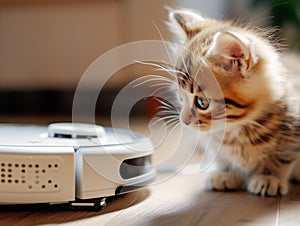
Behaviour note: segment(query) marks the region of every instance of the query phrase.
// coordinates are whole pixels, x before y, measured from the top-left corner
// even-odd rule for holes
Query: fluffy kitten
[[[177,77],[182,104],[180,116],[182,122],[201,131],[208,131],[215,144],[221,143],[221,148],[218,155],[219,172],[209,179],[209,187],[215,190],[227,190],[238,189],[245,186],[250,193],[265,196],[274,196],[287,194],[289,179],[300,179],[300,166],[297,153],[300,135],[299,104],[298,95],[289,82],[291,80],[281,61],[281,57],[274,46],[266,39],[264,34],[249,28],[241,27],[230,22],[225,22],[204,18],[190,11],[180,10],[170,12],[171,29],[178,37],[179,42],[184,48],[177,50],[176,63]]]

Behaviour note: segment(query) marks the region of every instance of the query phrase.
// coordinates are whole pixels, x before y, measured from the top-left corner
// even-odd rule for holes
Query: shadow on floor
[[[130,193],[108,198],[107,203],[107,207],[103,210],[95,212],[91,211],[73,211],[64,209],[63,206],[55,205],[51,207],[30,205],[22,205],[0,206],[0,225],[5,225],[1,223],[2,219],[6,225],[20,225],[25,226],[30,225],[51,224],[66,223],[87,218],[101,215],[110,213],[124,209],[128,208],[144,201],[150,195],[150,191],[146,188],[144,188],[139,190],[131,192]]]

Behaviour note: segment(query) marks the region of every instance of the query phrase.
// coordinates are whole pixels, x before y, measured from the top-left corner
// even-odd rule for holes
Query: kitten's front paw
[[[282,181],[278,178],[274,176],[270,175],[253,175],[249,180],[247,187],[247,190],[251,193],[258,195],[265,196],[270,196],[285,195],[288,191],[288,182]]]
[[[208,187],[213,190],[219,190],[217,191],[228,190],[235,190],[240,188],[242,184],[242,180],[239,177],[235,176],[228,172],[219,172],[221,173],[214,174],[208,181]]]

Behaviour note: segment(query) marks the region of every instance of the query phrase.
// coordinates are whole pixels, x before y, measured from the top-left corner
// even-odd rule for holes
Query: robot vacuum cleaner
[[[150,140],[142,135],[125,130],[112,128],[108,128],[97,125],[78,123],[54,123],[47,126],[19,125],[7,124],[0,125],[0,205],[25,204],[44,204],[49,205],[62,204],[72,209],[103,209],[106,204],[105,198],[128,192],[149,184],[155,178],[155,171],[151,163],[151,156],[153,152],[153,146]]]

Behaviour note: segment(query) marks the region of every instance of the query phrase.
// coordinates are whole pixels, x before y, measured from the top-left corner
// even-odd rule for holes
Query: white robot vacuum
[[[0,205],[25,204],[45,204],[49,205],[62,204],[72,209],[103,209],[106,204],[105,198],[134,190],[150,183],[155,178],[155,171],[151,162],[151,156],[153,152],[153,145],[148,138],[126,130],[109,128],[91,124],[73,123],[54,123],[47,126],[17,125],[7,124],[0,125]]]

